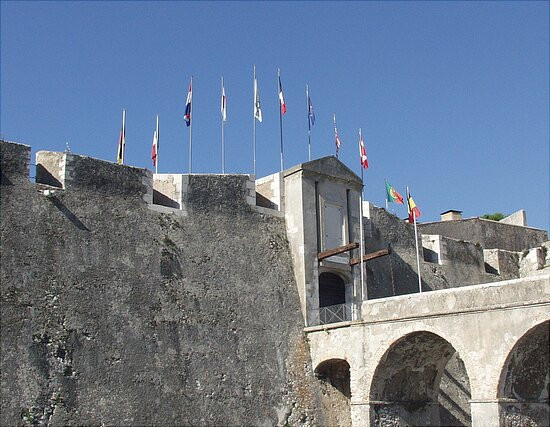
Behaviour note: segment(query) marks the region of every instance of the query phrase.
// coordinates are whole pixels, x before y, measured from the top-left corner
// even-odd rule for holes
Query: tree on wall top
[[[499,212],[495,212],[497,213],[489,214],[485,214],[481,216],[481,218],[495,221],[499,221],[505,218],[506,216],[503,214]]]

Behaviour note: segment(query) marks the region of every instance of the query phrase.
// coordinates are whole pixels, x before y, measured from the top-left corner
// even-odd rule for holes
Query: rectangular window
[[[335,204],[325,203],[324,208],[324,249],[332,249],[344,245],[343,232],[343,207]]]

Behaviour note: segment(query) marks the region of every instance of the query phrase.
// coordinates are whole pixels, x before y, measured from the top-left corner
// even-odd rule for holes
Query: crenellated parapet
[[[36,152],[36,173],[35,182],[44,186],[55,187],[47,190],[49,195],[56,188],[67,190],[89,191],[115,197],[136,198],[146,203],[151,209],[163,212],[186,215],[192,212],[199,212],[207,210],[229,210],[254,209],[263,213],[278,216],[283,214],[272,209],[265,209],[256,205],[256,191],[255,176],[247,174],[154,174],[147,169],[124,165],[67,152],[40,151]],[[31,146],[1,140],[2,183],[23,182],[29,183]]]
[[[153,181],[153,210],[179,212],[184,215],[194,212],[198,212],[206,210],[232,210],[249,209],[256,206],[256,196],[254,176],[245,174],[154,174]]]
[[[14,180],[19,181],[23,180],[27,182],[30,172],[30,163],[31,147],[27,145],[0,140],[0,169],[2,177],[2,184],[10,182]]]
[[[36,183],[44,184],[65,189],[75,189],[107,194],[113,196],[120,196],[140,198],[148,204],[152,203],[152,172],[146,169],[117,164],[89,157],[66,152],[62,153],[58,152],[40,151],[36,153]]]

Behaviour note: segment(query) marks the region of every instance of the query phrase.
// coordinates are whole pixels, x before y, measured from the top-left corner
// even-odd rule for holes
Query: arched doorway
[[[379,425],[385,422],[389,425],[431,426],[462,426],[471,424],[471,415],[468,400],[470,396],[469,380],[463,363],[453,346],[443,338],[431,332],[421,331],[409,334],[396,341],[386,352],[374,373],[369,396],[373,410],[371,424]]]
[[[536,425],[550,425],[549,397],[550,391],[549,352],[550,320],[534,327],[519,339],[508,356],[501,373],[498,393],[501,418],[505,426],[512,425],[523,425],[527,426]]]
[[[324,422],[325,425],[351,426],[351,417],[350,400],[351,396],[350,381],[350,366],[346,360],[340,359],[330,359],[319,364],[315,370],[315,376],[320,380],[321,386],[321,400],[323,408],[327,418]]]
[[[351,320],[351,307],[346,304],[346,285],[344,281],[339,275],[329,272],[324,272],[319,275],[319,309],[320,323],[323,324]]]

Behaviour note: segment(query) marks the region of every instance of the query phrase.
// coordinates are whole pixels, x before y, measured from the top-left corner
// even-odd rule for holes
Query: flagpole
[[[193,173],[192,172],[192,138],[193,116],[193,107],[192,94],[191,96],[190,116],[189,137],[189,174]],[[191,76],[191,94],[193,91],[193,86],[192,88],[193,80],[193,76]]]
[[[124,164],[125,150],[125,129],[126,115],[126,111],[127,110],[123,109],[123,134],[122,141],[121,160],[122,158],[121,164]]]
[[[333,114],[333,118],[335,133],[335,139],[336,139],[338,135],[337,134],[336,117],[334,112]],[[335,156],[338,160],[338,154],[339,148],[335,140],[336,149],[335,152]]]
[[[255,177],[256,175],[256,116],[255,118],[256,110],[256,91],[258,90],[257,86],[256,75],[256,67],[254,64],[254,91],[253,98],[254,96],[253,105],[253,170]]]
[[[361,182],[360,207],[360,260],[361,260],[360,264],[361,268],[360,267],[361,288],[362,296],[363,300],[367,300],[368,297],[364,282],[364,264],[363,260],[364,252],[364,242],[363,219],[363,211],[362,209],[364,181],[364,168],[361,163]],[[362,138],[362,130],[360,127],[360,142]]]
[[[311,161],[311,124],[309,98],[309,86],[310,85],[306,84],[306,99],[307,111],[308,131],[308,161]]]
[[[384,179],[385,185],[385,190],[386,192],[385,203],[387,213],[389,211],[388,204],[388,194],[387,185],[387,181],[388,180]]]
[[[422,293],[422,287],[421,278],[420,265],[419,256],[418,239],[417,226],[416,215],[414,211],[413,212],[413,217],[415,233],[416,248],[417,262],[418,275],[419,287],[419,293]]]
[[[159,149],[159,122],[158,113],[156,116],[156,134],[157,140],[155,149],[156,151],[155,170],[155,174],[158,174]]]
[[[222,75],[221,79],[222,89],[222,117],[221,122],[222,120],[221,127],[221,156],[222,170],[222,174],[226,173],[225,172],[224,159],[224,126],[225,124],[223,114],[224,102],[223,98],[224,94],[224,79]]]
[[[415,233],[415,244],[416,248],[417,266],[418,275],[419,289],[419,293],[422,293],[421,275],[420,268],[419,254],[418,243],[418,237],[417,230],[416,215],[413,209],[411,209],[410,204],[410,199],[409,189],[407,186],[407,201],[409,209],[411,212],[413,216],[414,229]]]
[[[283,141],[282,120],[282,108],[281,110],[282,105],[279,97],[279,103],[280,129],[280,155],[281,173],[284,169],[284,165],[283,148]],[[282,89],[280,85],[280,70],[278,67],[278,97]]]

